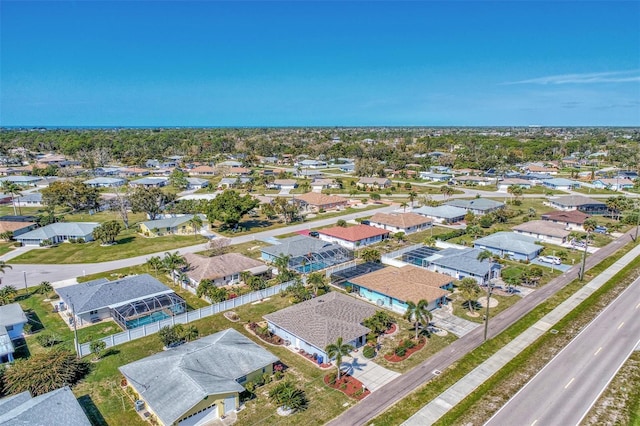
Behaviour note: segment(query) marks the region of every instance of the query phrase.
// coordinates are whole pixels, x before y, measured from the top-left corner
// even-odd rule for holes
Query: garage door
[[[215,404],[203,410],[180,422],[179,423],[180,426],[193,426],[204,425],[205,423],[218,418],[218,414],[217,405]]]
[[[230,396],[232,397],[225,398],[224,401],[224,410],[225,414],[226,414],[236,409],[236,400],[235,396]]]

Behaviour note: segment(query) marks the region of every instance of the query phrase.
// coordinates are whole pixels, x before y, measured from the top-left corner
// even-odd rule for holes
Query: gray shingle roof
[[[479,276],[485,276],[489,271],[491,266],[488,260],[480,261],[477,258],[481,250],[472,248],[458,249],[451,248],[440,251],[428,258],[427,261],[431,264],[468,273]]]
[[[474,246],[484,246],[494,248],[501,250],[530,255],[531,254],[539,252],[543,247],[539,245],[535,244],[536,239],[534,238],[510,232],[498,232],[485,237],[475,240]]]
[[[11,304],[0,306],[0,325],[13,325],[22,323],[26,323],[28,320],[19,303],[11,303]]]
[[[150,221],[140,222],[144,225],[151,230],[156,228],[160,229],[167,228],[172,228],[177,227],[190,221],[195,215],[189,214],[188,215],[172,217]],[[202,220],[206,222],[206,216],[202,215],[199,215]]]
[[[286,330],[303,340],[323,350],[327,345],[336,341],[338,337],[342,337],[344,341],[348,342],[370,332],[368,328],[361,324],[363,320],[375,314],[376,307],[367,303],[337,292],[331,292],[326,294],[264,316],[264,318],[281,328]]]
[[[284,255],[288,255],[292,257],[300,256],[315,252],[321,251],[326,247],[334,246],[341,247],[336,244],[330,243],[311,237],[300,235],[282,239],[280,244],[262,248],[261,251],[268,254],[278,257]]]
[[[233,329],[228,329],[200,339],[156,354],[118,368],[140,393],[143,398],[164,424],[172,424],[191,408],[207,396],[225,393],[241,392],[245,389],[235,380],[278,361],[277,357]]]
[[[575,207],[585,205],[601,205],[606,206],[606,203],[588,197],[577,195],[567,195],[569,196],[564,196],[550,199],[552,204],[560,205],[566,207]]]
[[[17,203],[18,202],[42,202],[42,194],[39,192],[30,192],[32,193],[28,193],[16,198]]]
[[[10,397],[9,401],[0,406],[0,424],[7,426],[49,426],[54,425],[77,426],[91,426],[89,420],[69,387],[64,387],[32,398],[27,392]]]
[[[123,183],[125,182],[125,179],[120,178],[102,177],[99,177],[91,179],[82,182],[87,185],[95,184],[104,185]]]
[[[451,219],[465,216],[467,212],[465,209],[458,207],[447,205],[435,206],[437,207],[424,206],[413,210],[413,212],[421,215],[435,217],[440,218]]]
[[[446,204],[452,206],[468,209],[484,211],[500,208],[504,206],[504,203],[484,198],[475,198],[473,199],[455,199],[447,201]]]
[[[94,229],[100,225],[99,223],[87,222],[58,222],[34,230],[15,237],[16,240],[41,240],[50,239],[56,236],[63,235],[79,238],[83,238],[92,233]]]
[[[153,277],[147,274],[130,276],[114,281],[110,281],[105,278],[74,285],[58,288],[56,291],[67,305],[74,304],[74,309],[77,315],[87,312],[107,307],[113,307],[120,306],[130,301],[142,299],[152,295],[172,293],[173,291]]]

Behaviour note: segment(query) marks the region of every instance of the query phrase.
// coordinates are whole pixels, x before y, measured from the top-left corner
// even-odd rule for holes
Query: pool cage
[[[343,247],[336,244],[328,244],[319,250],[299,256],[293,257],[289,260],[289,268],[300,273],[308,273],[317,271],[339,264],[353,260],[353,252]]]
[[[349,268],[341,270],[332,274],[330,278],[331,280],[331,284],[344,288],[345,287],[345,283],[349,281],[349,279],[364,275],[382,269],[386,267],[383,263],[369,262],[365,263],[359,264]]]
[[[153,322],[155,318],[161,319],[186,312],[186,302],[180,297],[174,293],[169,293],[152,296],[144,299],[134,301],[110,310],[111,317],[124,329],[134,328],[145,323]],[[149,321],[140,320],[145,319],[149,316]],[[133,323],[137,324],[134,327],[129,325]],[[159,315],[153,316],[156,313],[162,313]]]
[[[413,265],[426,268],[428,265],[427,259],[437,253],[440,249],[424,246],[419,248],[418,248],[402,254],[402,261]]]

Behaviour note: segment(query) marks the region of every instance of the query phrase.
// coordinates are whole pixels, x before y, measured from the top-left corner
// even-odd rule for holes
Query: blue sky
[[[92,1],[46,2],[0,1],[0,125],[81,126],[295,126],[422,125],[426,126],[531,125],[640,125],[640,2],[453,1],[449,2],[205,2],[96,2]]]

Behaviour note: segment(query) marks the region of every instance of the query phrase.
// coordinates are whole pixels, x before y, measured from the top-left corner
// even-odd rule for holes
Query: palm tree
[[[417,304],[411,301],[407,302],[407,308],[404,317],[409,321],[414,323],[415,329],[415,340],[418,341],[418,335],[421,324],[422,325],[428,324],[431,319],[432,319],[432,315],[428,308],[428,302],[422,298]]]
[[[342,362],[342,358],[350,353],[355,348],[351,345],[343,342],[343,338],[339,336],[335,343],[327,345],[325,348],[325,351],[330,359],[335,358],[337,369],[337,379],[340,379],[341,372],[340,367]]]
[[[17,215],[16,209],[15,198],[16,195],[21,195],[20,188],[18,185],[13,182],[7,181],[3,181],[2,184],[2,191],[7,194],[11,194],[12,206],[13,204],[14,215]],[[18,209],[21,215],[21,209],[18,205]]]
[[[4,274],[6,269],[12,269],[12,266],[6,263],[5,261],[1,260],[0,261],[0,273],[3,274]]]
[[[175,284],[176,278],[176,274],[175,276],[176,269],[186,265],[186,260],[177,251],[172,253],[166,252],[164,256],[163,262],[166,268],[170,271],[171,277]]]
[[[594,218],[590,218],[585,220],[583,224],[583,228],[587,233],[585,241],[584,250],[582,260],[582,265],[580,271],[579,278],[581,282],[584,278],[586,263],[586,258],[587,250],[591,233],[595,230],[598,225],[596,220]]]
[[[189,225],[193,228],[194,233],[194,237],[197,237],[197,234],[203,224],[203,220],[202,219],[198,214],[194,214],[192,218],[188,221]]]
[[[450,196],[453,195],[454,190],[448,185],[444,185],[442,186],[441,186],[440,190],[444,196],[445,199]]]
[[[490,300],[491,294],[493,287],[491,283],[492,275],[492,264],[494,259],[492,253],[488,250],[484,249],[478,254],[477,259],[481,262],[485,259],[489,261],[489,276],[487,293],[486,306],[485,322],[484,335],[484,339],[486,342],[488,330],[489,316]]]
[[[470,277],[464,277],[460,282],[458,288],[465,302],[468,306],[469,312],[472,312],[473,302],[482,292],[476,280]]]
[[[414,191],[410,191],[408,194],[409,199],[410,203],[410,205],[413,209],[413,204],[416,197],[417,197],[417,193]]]
[[[375,249],[371,248],[366,248],[361,251],[360,258],[365,262],[380,262],[381,258],[381,255],[379,251]]]
[[[44,282],[41,282],[36,291],[36,292],[40,294],[45,295],[49,294],[53,289],[51,283],[47,281],[42,281]]]
[[[435,247],[436,245],[436,239],[433,237],[428,237],[424,239],[423,244],[429,247]]]
[[[400,208],[401,207],[403,208],[403,212],[406,212],[406,207],[408,206],[407,202],[401,202],[400,204]]]
[[[318,290],[323,287],[325,286],[325,278],[323,274],[319,272],[313,272],[308,276],[307,280],[307,284],[311,285],[313,289],[314,295],[315,296],[319,295],[318,294]]]
[[[17,292],[16,288],[10,285],[6,285],[0,289],[0,306],[9,304],[13,302],[15,296],[16,296]]]
[[[198,337],[199,333],[198,329],[195,325],[191,324],[192,325],[187,325],[183,330],[182,335],[187,342],[194,340]]]
[[[480,234],[481,236],[483,232],[479,225],[472,225],[471,226],[467,226],[466,231],[466,233],[470,235],[475,239],[477,239]]]
[[[162,260],[159,256],[154,256],[152,257],[147,259],[146,265],[151,268],[155,271],[155,276],[157,277],[158,276],[158,272],[163,270],[165,269],[165,265]]]

